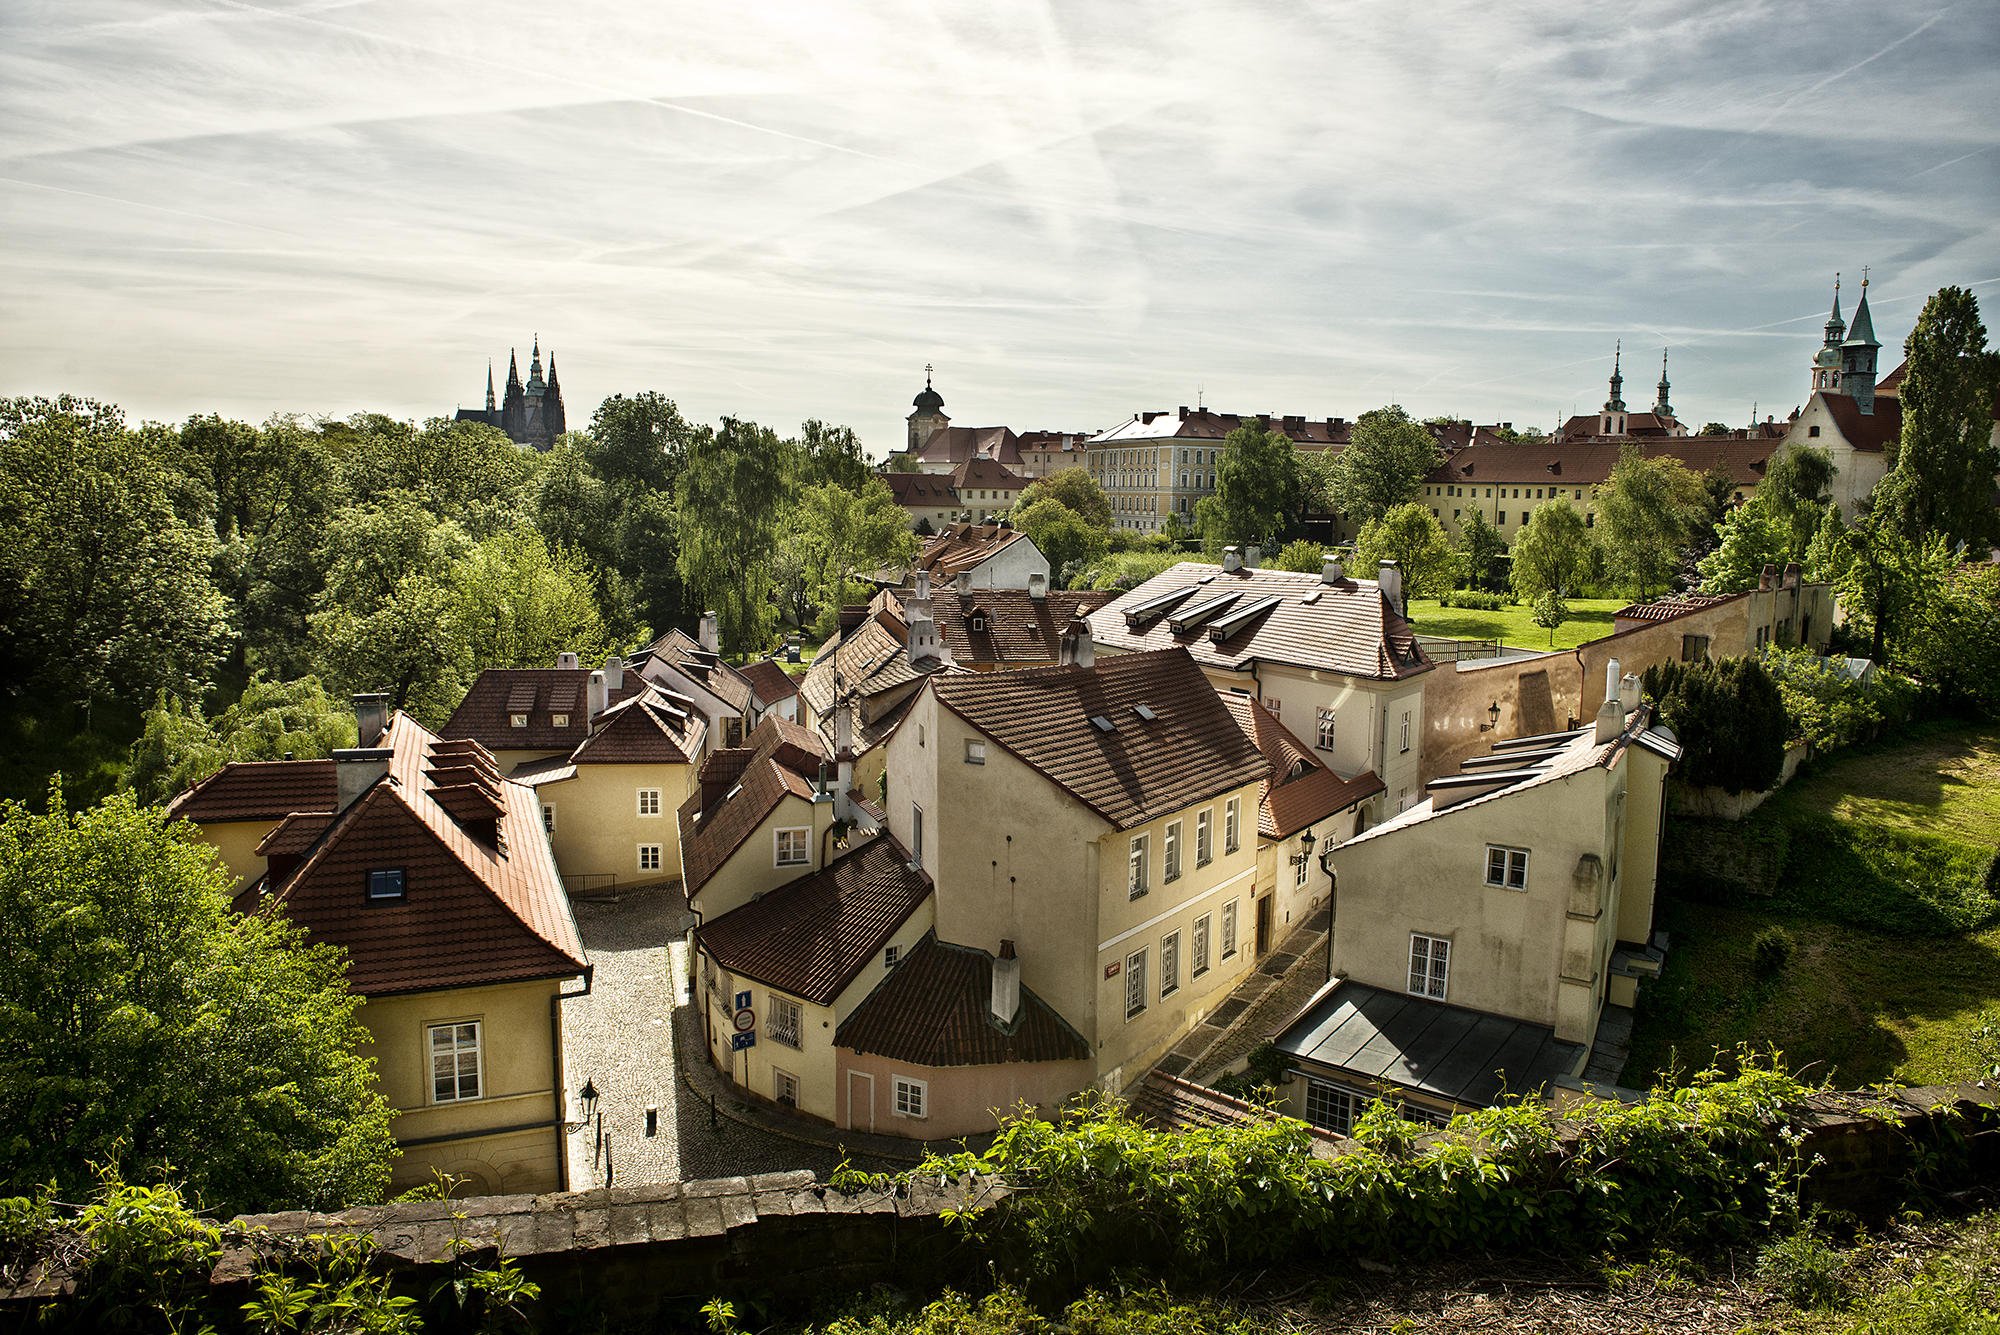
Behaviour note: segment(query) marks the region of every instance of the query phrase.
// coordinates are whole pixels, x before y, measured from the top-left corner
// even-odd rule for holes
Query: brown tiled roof
[[[492,750],[573,750],[586,735],[589,669],[488,669],[482,671],[441,731],[441,735],[474,740]],[[609,703],[616,703],[644,690],[645,684],[635,672],[623,672],[620,688],[609,693]],[[511,714],[527,713],[528,725],[524,728],[511,727]],[[567,727],[555,728],[550,718],[560,712],[571,719]]]
[[[673,668],[683,676],[699,685],[739,714],[750,713],[753,692],[750,682],[740,671],[721,661],[720,655],[703,649],[699,643],[679,630],[673,630],[647,647],[645,653],[658,663]]]
[[[941,942],[932,930],[912,949],[836,1030],[835,1045],[855,1052],[928,1067],[950,1067],[1023,1062],[1085,1061],[1092,1055],[1087,1041],[1046,1002],[1022,985],[1014,1024],[1004,1029],[991,1015],[992,956],[984,950]]]
[[[816,657],[801,685],[802,698],[809,712],[809,720],[831,738],[827,717],[835,702],[835,679],[838,674],[844,691],[863,698],[887,695],[921,676],[908,662],[907,631],[894,615],[871,613],[869,618],[850,631],[837,643],[830,642]],[[896,606],[879,593],[870,609]],[[857,750],[864,749],[856,739]]]
[[[1372,769],[1344,781],[1259,702],[1231,691],[1218,694],[1236,722],[1272,766],[1272,772],[1259,786],[1259,833],[1265,839],[1283,839],[1384,790],[1384,785]]]
[[[928,874],[908,867],[908,853],[885,833],[836,858],[821,871],[795,880],[702,925],[695,933],[696,943],[729,972],[744,975],[816,1004],[829,1005],[878,953],[897,929],[933,891]]]
[[[1296,445],[1309,450],[1348,445],[1353,423],[1339,418],[1310,418],[1289,415],[1277,416],[1226,414],[1210,410],[1181,408],[1178,413],[1144,412],[1096,436],[1092,444],[1109,448],[1151,440],[1172,439],[1221,440],[1246,423],[1271,429],[1289,438]]]
[[[959,464],[950,475],[951,482],[962,498],[969,488],[997,489],[1003,491],[1019,491],[1029,485],[1029,480],[1012,471],[1000,462],[989,458],[970,458]]]
[[[928,465],[958,464],[975,457],[983,450],[992,458],[1005,465],[1016,466],[1020,464],[1019,439],[1010,428],[946,426],[933,431],[917,452],[917,459]]]
[[[1076,615],[1089,613],[1118,596],[1112,591],[1054,591],[1037,601],[1022,590],[973,590],[962,594],[953,587],[932,591],[932,618],[956,662],[1025,667],[1055,663],[1061,629]],[[899,608],[913,593],[906,588],[883,591]],[[974,612],[984,613],[985,630],[975,631],[969,627]]]
[[[529,788],[497,778],[489,755],[474,743],[444,743],[401,712],[393,716],[382,743],[394,749],[388,774],[343,811],[277,893],[273,906],[306,928],[311,940],[339,945],[348,952],[350,988],[369,996],[573,976],[585,970],[587,960],[542,828],[537,798]],[[405,900],[370,904],[365,897],[368,872],[397,867],[405,872]],[[496,838],[480,837],[477,806],[487,802]],[[447,801],[472,814],[454,819]]]
[[[1686,436],[1636,439],[1592,437],[1582,440],[1529,441],[1456,450],[1424,479],[1428,484],[1588,487],[1608,482],[1624,444],[1636,445],[1647,460],[1672,459],[1700,474],[1720,463],[1739,486],[1753,487],[1761,483],[1772,447],[1769,441],[1723,437]],[[1434,498],[1418,497],[1425,504],[1434,504]]]
[[[578,772],[576,763],[569,756],[553,756],[522,762],[514,767],[508,776],[511,781],[537,788],[574,779]]]
[[[655,690],[612,706],[593,720],[589,735],[569,758],[573,764],[625,764],[674,765],[695,763],[701,753],[706,721],[692,710],[692,701],[685,702],[690,708],[678,708]]]
[[[928,683],[940,702],[1119,828],[1129,828],[1202,799],[1257,780],[1268,771],[1268,764],[1239,728],[1184,649],[1101,656],[1090,670],[1067,666],[987,673],[937,674]],[[1148,721],[1135,711],[1145,705],[1156,717]],[[1092,722],[1099,717],[1113,725],[1108,733]]]
[[[1183,1131],[1266,1122],[1279,1115],[1189,1080],[1155,1071],[1149,1073],[1129,1100],[1131,1116],[1143,1124],[1159,1131]],[[1329,1142],[1343,1139],[1337,1133],[1312,1127],[1314,1139]]]
[[[1837,427],[1851,447],[1867,452],[1881,452],[1891,443],[1899,440],[1902,417],[1900,398],[1877,396],[1872,414],[1862,414],[1857,400],[1844,393],[1818,391],[1818,396],[1822,398]]]
[[[1908,361],[1904,360],[1876,384],[1876,393],[1878,397],[1886,395],[1893,397],[1899,396],[1901,386],[1908,374]]]
[[[762,659],[745,666],[741,671],[750,682],[757,700],[763,708],[768,709],[798,694],[798,683],[774,660]]]
[[[175,798],[166,808],[172,818],[208,823],[282,819],[293,812],[332,810],[337,800],[336,761],[329,759],[259,762],[231,762]]]
[[[1276,662],[1390,681],[1431,669],[1406,620],[1390,609],[1374,581],[1348,579],[1326,586],[1318,575],[1257,568],[1225,573],[1217,566],[1184,561],[1141,585],[1088,616],[1096,642],[1119,649],[1187,648],[1201,664],[1235,669],[1254,661]],[[1179,634],[1173,630],[1173,615],[1224,595],[1235,595],[1235,601],[1215,619]],[[1179,588],[1192,590],[1182,602],[1134,627],[1128,627],[1124,611]],[[1279,600],[1273,607],[1233,630],[1220,644],[1211,640],[1211,628],[1231,614],[1269,597]]]
[[[1651,602],[1628,604],[1613,613],[1614,620],[1633,620],[1653,622],[1662,622],[1731,601],[1744,595],[1740,593],[1724,595],[1716,594],[1687,593]]]
[[[886,473],[878,476],[886,482],[899,505],[914,508],[939,507],[952,507],[957,505],[949,476],[914,473]]]
[[[710,755],[700,771],[698,791],[678,809],[685,893],[691,895],[699,890],[788,795],[812,801],[819,765],[832,754],[817,733],[771,714],[746,738],[746,747],[720,749]],[[704,794],[723,789],[725,795],[704,805]]]
[[[258,857],[266,857],[302,854],[308,850],[332,822],[336,813],[330,811],[292,813],[266,834],[254,851]]]
[[[1025,534],[1011,528],[962,522],[949,525],[942,532],[926,540],[916,562],[916,568],[929,570],[939,584],[953,579],[960,571],[975,567],[1018,541],[1027,541]]]

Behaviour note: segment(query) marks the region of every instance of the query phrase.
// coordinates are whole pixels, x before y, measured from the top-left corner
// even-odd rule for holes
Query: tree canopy
[[[1756,658],[1733,658],[1684,664],[1670,660],[1653,665],[1643,676],[1646,694],[1658,703],[1662,719],[1673,729],[1683,749],[1679,774],[1689,785],[1720,787],[1731,793],[1760,792],[1774,786],[1782,772],[1789,727],[1786,709],[1773,677]]]
[[[1582,518],[1566,501],[1548,501],[1533,508],[1528,523],[1518,530],[1512,549],[1511,582],[1517,599],[1532,604],[1543,592],[1570,593],[1588,576],[1591,562],[1590,536]]]
[[[336,749],[356,745],[356,723],[348,703],[329,694],[316,676],[283,682],[254,675],[240,698],[211,723],[198,708],[162,694],[156,706],[146,713],[143,730],[132,749],[132,762],[121,782],[147,803],[164,803],[231,761],[326,758]]]
[[[1466,576],[1473,587],[1484,589],[1493,588],[1498,561],[1508,548],[1499,530],[1486,518],[1483,510],[1474,505],[1468,512],[1459,534],[1459,549],[1463,556]]]
[[[1084,521],[1105,528],[1110,526],[1112,512],[1108,497],[1087,468],[1074,465],[1033,481],[1018,495],[1015,506],[1017,512],[1045,499],[1057,500]]]
[[[1695,534],[1704,512],[1707,494],[1699,478],[1680,462],[1669,458],[1647,459],[1637,445],[1625,444],[1608,482],[1599,488],[1596,504],[1603,521],[1601,541],[1613,574],[1642,598],[1666,587],[1679,566],[1681,551]]]
[[[1729,594],[1757,588],[1765,565],[1783,566],[1788,561],[1789,535],[1786,525],[1771,515],[1769,502],[1761,490],[1743,505],[1728,512],[1718,530],[1720,545],[1698,563],[1703,593]]]
[[[691,599],[716,612],[724,651],[739,655],[759,650],[770,640],[775,622],[771,568],[783,511],[790,502],[790,461],[786,444],[772,430],[744,420],[724,418],[718,431],[696,442],[689,455],[680,494],[680,573]]]
[[[1417,497],[1423,480],[1442,460],[1443,454],[1431,433],[1397,404],[1363,413],[1350,430],[1350,445],[1330,464],[1329,492],[1333,510],[1365,523]]]
[[[1080,568],[1101,558],[1109,551],[1109,537],[1103,528],[1089,522],[1056,499],[1041,499],[1025,507],[1016,507],[1012,523],[1033,542],[1047,560],[1059,583],[1066,579],[1071,566]]]
[[[1303,495],[1296,450],[1289,438],[1280,432],[1262,428],[1251,421],[1228,433],[1217,467],[1215,505],[1210,513],[1221,528],[1220,538],[1229,543],[1270,545],[1282,536],[1299,511]]]
[[[1438,520],[1429,508],[1413,501],[1396,507],[1380,518],[1364,524],[1357,538],[1356,560],[1361,571],[1377,570],[1382,559],[1395,559],[1400,565],[1405,598],[1439,598],[1462,582],[1465,569],[1463,557],[1451,545]]]
[[[1992,502],[1993,480],[2000,471],[2000,454],[1992,440],[1996,399],[2000,397],[2000,351],[1989,349],[1976,298],[1966,289],[1946,286],[1929,299],[1904,344],[1909,367],[1900,391],[1902,429],[1890,472],[1877,489],[1876,502],[1906,536],[1918,542],[1939,535],[1950,545],[1990,546],[2000,535]]]

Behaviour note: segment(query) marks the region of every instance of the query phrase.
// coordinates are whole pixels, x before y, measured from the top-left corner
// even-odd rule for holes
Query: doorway
[[[1275,895],[1267,895],[1256,900],[1256,954],[1259,958],[1268,951],[1271,945],[1273,905]]]
[[[873,1078],[871,1074],[850,1070],[848,1074],[848,1108],[847,1129],[874,1133]]]

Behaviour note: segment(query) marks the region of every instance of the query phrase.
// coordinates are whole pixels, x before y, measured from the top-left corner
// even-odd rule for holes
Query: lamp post
[[[600,1095],[592,1080],[588,1078],[579,1091],[579,1098],[586,1123],[595,1115]]]

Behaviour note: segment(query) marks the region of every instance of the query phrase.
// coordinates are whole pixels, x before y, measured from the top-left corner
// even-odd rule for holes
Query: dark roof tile
[[[1004,1029],[991,1015],[993,956],[984,950],[940,942],[934,932],[928,933],[838,1027],[834,1044],[856,1052],[929,1067],[949,1067],[1024,1062],[1085,1061],[1092,1055],[1088,1044],[1053,1008],[1025,986],[1020,988],[1019,1010],[1012,1025]]]
[[[178,796],[167,806],[170,817],[204,823],[279,820],[294,812],[332,810],[337,800],[336,761],[328,759],[258,762],[232,762]]]

